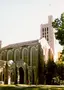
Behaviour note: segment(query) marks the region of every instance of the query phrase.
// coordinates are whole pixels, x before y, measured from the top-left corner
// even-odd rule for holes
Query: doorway
[[[19,83],[22,84],[24,84],[24,72],[22,67],[20,67],[19,70],[20,79]]]

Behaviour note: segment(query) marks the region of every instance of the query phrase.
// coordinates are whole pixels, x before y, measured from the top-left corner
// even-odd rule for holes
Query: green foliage
[[[64,80],[64,62],[60,62],[62,63],[57,63],[57,73],[61,80]]]
[[[64,13],[62,13],[60,17],[60,18],[55,19],[53,23],[52,21],[52,25],[56,30],[56,34],[55,32],[56,39],[58,39],[60,44],[63,45],[64,45]]]
[[[38,56],[39,54],[38,59],[39,59],[38,66],[38,72],[39,80],[39,84],[44,84],[44,69],[45,65],[44,58],[43,51],[41,47],[41,45],[39,49],[39,53]],[[43,78],[43,79],[42,80],[42,78]]]
[[[60,57],[62,60],[63,63],[64,61],[64,47],[63,49]]]
[[[46,66],[46,74],[45,72],[46,76],[46,84],[50,84],[48,85],[52,84],[52,79],[55,75],[56,77],[56,64],[52,61],[49,60]]]
[[[54,76],[52,80],[53,84],[58,84],[59,85],[60,84],[60,80],[59,76],[55,76],[55,78]]]

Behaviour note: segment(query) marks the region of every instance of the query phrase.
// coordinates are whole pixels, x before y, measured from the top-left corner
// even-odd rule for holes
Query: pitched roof
[[[0,50],[11,48],[23,46],[31,45],[39,43],[38,40],[33,40],[29,41],[23,42],[18,43],[10,44],[6,46],[1,48]]]

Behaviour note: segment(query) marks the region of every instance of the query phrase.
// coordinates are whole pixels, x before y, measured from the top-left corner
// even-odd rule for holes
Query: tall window
[[[2,51],[1,56],[1,60],[6,60],[6,52],[4,51]]]
[[[37,63],[37,58],[38,54],[37,56],[37,51],[35,47],[32,47],[30,52],[31,54],[30,55],[31,61],[30,62],[32,63],[29,63],[33,66],[35,66]]]
[[[13,54],[12,50],[9,50],[7,53],[7,60],[13,60]]]
[[[47,26],[47,30],[48,32],[48,28]]]
[[[20,60],[20,52],[17,48],[14,53],[14,60]]]
[[[48,26],[47,28],[47,35],[48,33]]]
[[[28,64],[29,64],[28,59],[28,49],[26,48],[25,47],[22,51],[22,58],[24,61],[25,62]]]

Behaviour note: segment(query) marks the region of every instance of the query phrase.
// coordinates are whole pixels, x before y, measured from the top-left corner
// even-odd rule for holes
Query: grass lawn
[[[36,85],[38,86],[34,85],[17,85],[19,86],[11,85],[0,85],[0,90],[64,90],[64,86],[62,85]]]

